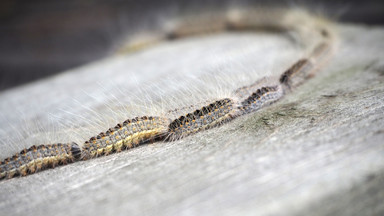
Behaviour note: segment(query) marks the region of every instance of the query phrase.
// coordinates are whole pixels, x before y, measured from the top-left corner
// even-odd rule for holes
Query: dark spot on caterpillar
[[[329,37],[329,32],[325,29],[321,29],[320,32],[322,36],[326,38]]]
[[[298,72],[298,71],[302,69],[305,64],[309,63],[309,60],[307,59],[300,59],[288,69],[281,75],[279,80],[281,84],[283,84],[288,86],[292,85],[290,83],[294,74]]]
[[[71,143],[71,152],[73,157],[76,161],[80,159],[81,157],[81,150],[79,146],[75,143],[73,143],[75,142]]]
[[[178,35],[177,33],[172,31],[173,32],[168,32],[165,37],[167,41],[168,40],[174,40],[180,37]]]

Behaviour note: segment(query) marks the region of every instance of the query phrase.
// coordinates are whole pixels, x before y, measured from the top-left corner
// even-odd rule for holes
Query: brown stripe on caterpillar
[[[171,141],[176,140],[205,129],[211,128],[225,122],[230,120],[233,118],[231,114],[234,110],[234,100],[227,98],[220,100],[216,101],[195,111],[179,117],[171,122],[168,127],[169,136],[165,139]]]
[[[308,59],[304,58],[299,60],[288,69],[281,75],[279,80],[281,84],[289,88],[298,86],[299,85],[305,81],[309,76],[309,72],[313,67],[313,63]]]
[[[167,126],[171,120],[165,118],[157,117],[149,117],[145,116],[143,117],[137,117],[133,119],[129,119],[125,121],[121,124],[117,124],[114,128],[111,128],[105,132],[101,133],[97,136],[90,138],[90,140],[85,142],[82,149],[82,159],[85,160],[103,155],[107,155],[114,152],[119,152],[125,149],[132,148],[151,141],[154,141],[163,139],[167,132]]]
[[[56,167],[58,165],[62,165],[76,161],[80,158],[81,154],[79,146],[75,143],[63,144],[60,143],[58,144],[33,146],[18,153],[13,156],[6,159],[0,163],[0,179],[7,178],[11,178],[15,176],[24,176],[30,174],[32,174],[44,169]]]
[[[321,64],[329,57],[328,53],[331,52],[331,45],[327,42],[322,42],[317,45],[312,51],[308,58],[304,58],[299,60],[288,69],[281,75],[279,80],[281,84],[282,84],[289,89],[298,86],[311,76],[311,73],[314,73],[315,70],[321,67]]]
[[[242,101],[237,109],[240,111],[240,115],[248,113],[255,111],[280,99],[284,94],[280,86],[271,86],[267,87],[263,87],[259,89],[253,93],[246,99]]]

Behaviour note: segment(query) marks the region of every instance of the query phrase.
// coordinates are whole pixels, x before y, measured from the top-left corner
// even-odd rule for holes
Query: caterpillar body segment
[[[166,135],[167,131],[167,126],[171,120],[165,118],[155,117],[149,117],[145,116],[143,117],[137,117],[133,119],[129,119],[125,121],[121,124],[118,124],[114,127],[91,138],[84,143],[82,150],[82,159],[85,160],[103,155],[107,155],[113,152],[119,152],[126,149],[132,148],[150,141],[155,141],[161,139]]]
[[[239,112],[240,116],[241,115],[256,111],[268,105],[269,105],[283,97],[284,93],[282,88],[280,86],[276,85],[277,86],[271,86],[263,87],[258,89],[254,92],[247,98],[245,100],[241,101],[237,108]]]
[[[290,89],[290,88],[295,87],[299,85],[305,81],[308,77],[310,71],[312,71],[313,66],[312,62],[308,59],[300,59],[289,68],[281,75],[279,80],[281,84]]]
[[[180,117],[172,121],[169,125],[167,140],[173,141],[198,132],[204,130],[214,127],[231,120],[241,115],[256,111],[280,99],[285,94],[280,86],[269,86],[259,88],[253,92],[246,98],[242,101],[229,98],[218,100],[210,104]],[[240,88],[234,92],[242,94],[246,92],[255,87],[253,85]]]
[[[176,119],[171,122],[168,127],[168,135],[167,140],[173,141],[174,140],[180,139],[191,134],[210,128],[211,128],[228,121],[232,119],[235,108],[235,104],[233,100],[228,98],[224,98],[226,99],[218,100],[210,104],[185,115],[183,115]]]
[[[59,165],[64,165],[78,160],[81,156],[81,151],[79,147],[76,143],[63,144],[59,143],[59,144],[46,145],[32,146],[27,149],[25,149],[9,158],[6,158],[4,161],[0,162],[0,179],[7,178],[11,178],[15,176],[24,176],[28,174],[32,174],[44,169],[53,168]]]
[[[332,52],[332,47],[328,42],[324,42],[319,44],[313,49],[308,58],[304,58],[300,59],[285,71],[284,71],[279,80],[284,89],[288,89],[289,91],[292,87],[296,87],[312,76],[314,72],[322,66],[329,57],[330,52]]]

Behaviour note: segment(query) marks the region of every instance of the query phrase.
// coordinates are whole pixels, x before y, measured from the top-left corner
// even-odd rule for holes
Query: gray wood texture
[[[0,182],[0,215],[384,215],[384,84],[384,28],[339,25],[340,37],[339,48],[327,66],[313,78],[274,105],[255,113],[241,117],[225,125],[173,142],[161,142],[143,146],[124,152],[56,168],[25,177]],[[109,104],[108,93],[118,86],[126,84],[128,91],[135,93],[136,89],[128,87],[137,83],[153,82],[178,69],[190,73],[202,68],[211,68],[210,62],[201,55],[212,46],[239,48],[249,47],[253,36],[240,34],[212,36],[213,40],[195,39],[162,45],[152,48],[147,52],[122,57],[112,58],[68,72],[58,76],[0,93],[0,106],[2,114],[0,156],[4,158],[41,139],[64,141],[73,138],[80,140],[97,133],[119,122],[119,118],[109,118],[96,127],[86,126],[88,116],[87,107],[98,110],[115,107]],[[240,61],[243,68],[252,68],[255,63],[244,59],[261,60],[257,64],[269,63],[260,53],[237,54],[232,50],[232,59]],[[135,70],[135,78],[127,78],[127,70]],[[150,94],[156,93],[145,88],[137,90]],[[48,129],[59,122],[64,126],[54,129]],[[277,74],[281,72],[282,66],[273,66]],[[274,38],[283,44],[287,43],[283,39]],[[179,100],[189,101],[184,94]],[[188,47],[196,52],[185,52]],[[21,128],[28,132],[16,132]],[[136,100],[146,102],[144,97]],[[135,98],[127,95],[129,101]],[[49,120],[53,112],[54,120]],[[120,94],[117,89],[113,95]],[[150,100],[156,100],[157,94]],[[173,93],[165,91],[166,95]]]

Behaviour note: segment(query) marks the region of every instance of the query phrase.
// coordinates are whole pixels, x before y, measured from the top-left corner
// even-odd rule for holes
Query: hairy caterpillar
[[[235,109],[233,100],[226,98],[221,100],[216,101],[193,112],[182,116],[172,121],[172,122],[169,126],[168,133],[169,131],[169,139],[172,140],[178,139],[193,133],[212,127],[229,120],[233,117],[233,112]]]
[[[90,140],[86,141],[82,149],[83,159],[87,159],[95,157],[102,155],[107,155],[114,151],[119,152],[125,149],[132,148],[146,142],[150,140],[155,141],[153,140],[161,139],[167,132],[167,125],[170,120],[157,117],[148,117],[144,116],[139,118],[125,120],[122,124],[118,124],[104,133],[100,133],[98,136],[90,138]]]
[[[74,143],[71,148],[60,144],[48,145],[41,145],[39,149],[50,149],[49,154],[38,150],[36,156],[34,148],[22,151],[21,157],[17,154],[11,158],[6,159],[1,163],[0,172],[0,178],[10,178],[17,175],[23,175],[70,162],[80,160],[85,160],[131,148],[146,143],[161,140],[176,140],[197,132],[219,125],[239,116],[255,111],[280,99],[290,90],[305,81],[319,64],[333,42],[332,33],[321,24],[317,25],[316,19],[308,15],[295,15],[303,19],[307,18],[307,22],[315,21],[311,23],[304,23],[290,13],[276,11],[262,22],[253,22],[259,20],[254,18],[255,14],[248,11],[241,11],[235,13],[215,15],[213,20],[209,21],[207,26],[199,25],[204,22],[204,15],[199,22],[181,23],[163,35],[160,39],[175,39],[200,33],[228,30],[252,30],[267,27],[282,30],[293,30],[301,34],[316,35],[315,43],[311,44],[304,40],[302,41],[305,46],[309,48],[308,56],[299,60],[286,70],[269,85],[260,85],[259,81],[251,85],[238,88],[227,97],[206,103],[201,108],[179,114],[177,118],[169,116],[138,117],[124,122],[98,135],[91,138],[83,144],[81,151]],[[29,159],[25,159],[25,155],[33,155]],[[136,47],[134,40],[130,46]],[[278,13],[278,17],[270,18]],[[309,32],[308,26],[312,27]]]
[[[64,144],[58,143],[59,144],[33,146],[28,149],[25,149],[9,158],[6,158],[4,161],[0,162],[0,178],[11,178],[15,176],[23,176],[37,172],[44,169],[56,167],[58,165],[62,165],[73,162],[80,159],[81,153],[79,146],[75,143]]]

